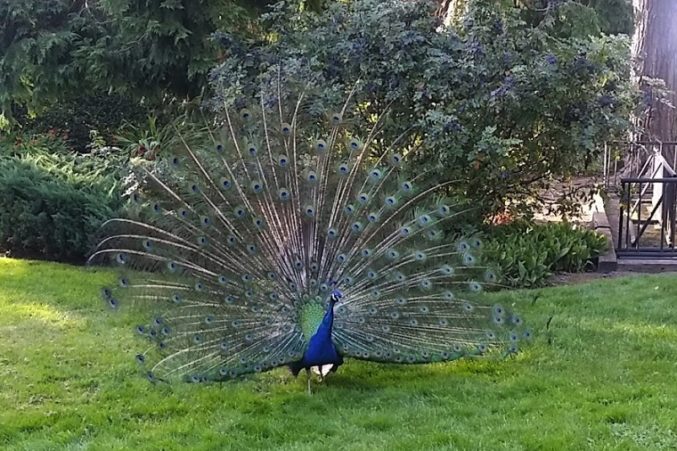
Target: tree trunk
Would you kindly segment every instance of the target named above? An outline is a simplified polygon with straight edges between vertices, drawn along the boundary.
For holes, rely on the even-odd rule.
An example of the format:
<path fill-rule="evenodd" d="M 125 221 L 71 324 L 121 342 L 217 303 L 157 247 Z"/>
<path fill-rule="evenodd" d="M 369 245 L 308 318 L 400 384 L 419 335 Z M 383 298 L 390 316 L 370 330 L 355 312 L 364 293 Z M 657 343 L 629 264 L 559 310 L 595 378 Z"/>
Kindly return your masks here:
<path fill-rule="evenodd" d="M 677 116 L 674 108 L 662 102 L 657 102 L 650 100 L 655 97 L 651 91 L 651 84 L 645 79 L 652 78 L 664 80 L 668 92 L 667 99 L 671 105 L 677 105 L 677 37 L 677 2 L 673 0 L 634 0 L 636 11 L 636 27 L 633 43 L 633 55 L 635 59 L 635 72 L 641 88 L 645 93 L 645 98 L 649 101 L 648 112 L 641 125 L 644 126 L 647 138 L 665 141 L 677 141 Z"/>
<path fill-rule="evenodd" d="M 639 132 L 635 135 L 636 140 L 665 142 L 677 141 L 677 112 L 674 107 L 677 103 L 677 0 L 632 0 L 635 11 L 635 30 L 632 46 L 634 65 L 634 75 L 643 94 L 645 110 L 635 122 L 639 127 Z M 672 167 L 675 161 L 675 146 L 646 146 L 645 152 L 632 152 L 624 158 L 624 174 L 633 176 L 642 166 L 647 157 L 655 150 L 663 149 L 663 156 Z M 667 92 L 661 94 L 654 80 L 663 80 Z"/>

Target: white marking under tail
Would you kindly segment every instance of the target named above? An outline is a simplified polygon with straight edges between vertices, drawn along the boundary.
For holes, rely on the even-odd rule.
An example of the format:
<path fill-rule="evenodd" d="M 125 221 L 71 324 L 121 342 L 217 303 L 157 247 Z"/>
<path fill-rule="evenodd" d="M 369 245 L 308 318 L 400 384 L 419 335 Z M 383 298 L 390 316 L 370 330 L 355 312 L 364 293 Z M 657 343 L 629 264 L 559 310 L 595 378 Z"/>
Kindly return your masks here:
<path fill-rule="evenodd" d="M 323 377 L 327 375 L 331 370 L 333 368 L 334 364 L 326 364 L 322 366 L 315 366 L 311 367 L 312 372 L 318 375 Z"/>

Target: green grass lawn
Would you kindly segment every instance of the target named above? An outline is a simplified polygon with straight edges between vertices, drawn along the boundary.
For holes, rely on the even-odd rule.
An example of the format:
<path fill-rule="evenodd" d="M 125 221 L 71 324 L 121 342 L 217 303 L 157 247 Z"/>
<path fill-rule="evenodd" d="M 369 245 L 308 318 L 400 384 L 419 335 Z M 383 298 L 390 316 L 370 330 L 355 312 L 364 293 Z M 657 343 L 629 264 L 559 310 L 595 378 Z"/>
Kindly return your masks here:
<path fill-rule="evenodd" d="M 137 320 L 124 312 L 110 312 L 98 301 L 98 288 L 113 281 L 114 273 L 52 264 L 0 259 L 0 449 L 40 450 L 45 449 L 241 449 L 245 448 L 324 449 L 677 449 L 677 275 L 632 277 L 540 290 L 542 296 L 532 305 L 533 292 L 517 291 L 491 294 L 492 299 L 516 306 L 537 335 L 533 345 L 517 357 L 500 362 L 480 360 L 421 366 L 390 366 L 349 361 L 323 386 L 316 386 L 314 395 L 307 396 L 304 376 L 296 380 L 281 369 L 242 381 L 216 385 L 150 385 L 140 374 L 132 356 L 146 343 L 131 331 Z"/>

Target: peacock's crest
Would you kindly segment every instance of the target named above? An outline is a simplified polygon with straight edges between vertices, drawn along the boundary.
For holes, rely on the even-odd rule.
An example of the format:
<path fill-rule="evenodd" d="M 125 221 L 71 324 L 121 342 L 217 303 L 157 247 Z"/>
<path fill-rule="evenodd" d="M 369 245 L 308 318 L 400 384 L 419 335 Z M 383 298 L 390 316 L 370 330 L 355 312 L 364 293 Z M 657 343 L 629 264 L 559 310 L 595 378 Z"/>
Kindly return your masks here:
<path fill-rule="evenodd" d="M 187 143 L 145 171 L 141 187 L 130 195 L 131 211 L 128 219 L 114 219 L 104 226 L 108 234 L 91 257 L 96 261 L 112 261 L 124 270 L 117 287 L 102 289 L 103 300 L 114 309 L 127 303 L 151 313 L 149 322 L 136 328 L 152 344 L 137 356 L 152 380 L 178 377 L 193 381 L 220 380 L 300 362 L 310 367 L 310 339 L 327 323 L 332 349 L 343 356 L 387 362 L 414 363 L 440 361 L 481 354 L 498 347 L 505 353 L 516 353 L 520 342 L 529 336 L 520 318 L 500 305 L 491 306 L 473 302 L 484 284 L 496 284 L 497 276 L 479 257 L 482 242 L 474 237 L 455 239 L 449 231 L 467 206 L 443 195 L 451 182 L 437 179 L 435 172 L 412 174 L 406 171 L 406 150 L 381 140 L 379 133 L 384 118 L 380 118 L 360 137 L 349 98 L 340 109 L 318 116 L 301 95 L 294 100 L 282 95 L 274 101 L 225 112 L 221 122 L 210 130 L 208 143 Z M 330 295 L 340 288 L 341 298 Z"/>

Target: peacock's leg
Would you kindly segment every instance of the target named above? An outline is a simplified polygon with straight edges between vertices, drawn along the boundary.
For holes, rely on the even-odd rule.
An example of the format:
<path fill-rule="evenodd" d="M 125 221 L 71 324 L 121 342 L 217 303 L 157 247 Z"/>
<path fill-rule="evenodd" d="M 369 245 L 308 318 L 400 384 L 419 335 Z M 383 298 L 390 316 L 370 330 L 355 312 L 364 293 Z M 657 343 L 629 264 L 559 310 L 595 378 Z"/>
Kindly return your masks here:
<path fill-rule="evenodd" d="M 307 385 L 308 395 L 312 395 L 311 388 L 311 372 L 310 368 L 308 368 L 306 369 L 307 379 Z"/>

